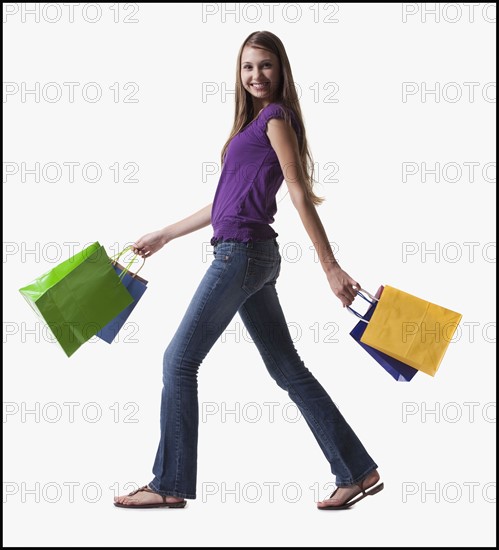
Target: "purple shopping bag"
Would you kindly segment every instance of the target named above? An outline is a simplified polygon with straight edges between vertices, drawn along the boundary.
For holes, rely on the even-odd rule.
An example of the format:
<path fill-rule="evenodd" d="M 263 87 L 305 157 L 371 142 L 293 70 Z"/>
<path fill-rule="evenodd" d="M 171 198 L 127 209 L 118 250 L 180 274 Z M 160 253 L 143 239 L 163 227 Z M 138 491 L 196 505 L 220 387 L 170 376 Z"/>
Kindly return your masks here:
<path fill-rule="evenodd" d="M 356 293 L 371 304 L 367 312 L 363 315 L 361 315 L 350 307 L 348 309 L 358 317 L 362 319 L 354 328 L 350 333 L 353 339 L 362 347 L 397 381 L 410 381 L 418 371 L 418 370 L 360 341 L 363 334 L 367 327 L 367 323 L 371 318 L 375 310 L 377 303 L 376 299 L 380 297 L 383 291 L 384 286 L 381 286 L 376 293 L 372 300 L 367 299 L 361 292 Z"/>

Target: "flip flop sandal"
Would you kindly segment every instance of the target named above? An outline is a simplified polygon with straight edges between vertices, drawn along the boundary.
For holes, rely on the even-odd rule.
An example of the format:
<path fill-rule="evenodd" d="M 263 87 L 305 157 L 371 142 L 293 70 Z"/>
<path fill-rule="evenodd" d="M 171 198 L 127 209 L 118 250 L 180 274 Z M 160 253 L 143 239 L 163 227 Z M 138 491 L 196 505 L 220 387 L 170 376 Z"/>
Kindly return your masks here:
<path fill-rule="evenodd" d="M 159 508 L 163 507 L 172 508 L 184 508 L 188 502 L 186 500 L 180 501 L 175 503 L 166 501 L 167 496 L 160 495 L 163 499 L 162 503 L 131 504 L 127 504 L 114 502 L 115 507 L 130 508 Z M 145 492 L 159 494 L 153 491 L 146 485 L 128 494 L 128 496 L 133 496 L 140 492 Z"/>
<path fill-rule="evenodd" d="M 339 505 L 332 505 L 325 507 L 318 507 L 319 510 L 340 510 L 347 509 L 367 496 L 376 494 L 381 491 L 384 487 L 384 483 L 380 483 L 379 485 L 369 487 L 367 491 L 362 488 L 362 482 L 356 484 L 360 489 L 362 493 L 360 496 L 354 495 L 351 499 L 344 503 Z M 330 499 L 334 497 L 339 488 L 336 488 L 329 498 Z"/>

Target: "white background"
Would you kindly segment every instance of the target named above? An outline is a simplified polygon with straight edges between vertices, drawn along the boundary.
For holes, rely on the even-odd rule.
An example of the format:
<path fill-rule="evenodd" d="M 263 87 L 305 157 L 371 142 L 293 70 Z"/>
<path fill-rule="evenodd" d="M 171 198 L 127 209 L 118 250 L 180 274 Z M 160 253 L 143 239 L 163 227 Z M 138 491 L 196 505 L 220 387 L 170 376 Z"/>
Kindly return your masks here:
<path fill-rule="evenodd" d="M 73 23 L 67 6 L 36 4 L 40 17 L 22 14 L 23 4 L 4 4 L 4 322 L 4 545 L 11 546 L 493 546 L 495 539 L 495 215 L 495 5 L 452 5 L 434 4 L 368 4 L 277 4 L 272 18 L 266 4 L 245 4 L 228 14 L 222 4 L 157 5 L 105 4 L 73 4 Z M 377 463 L 386 490 L 345 512 L 319 512 L 314 505 L 334 488 L 328 464 L 302 418 L 294 422 L 295 409 L 268 374 L 238 315 L 201 365 L 199 398 L 204 417 L 200 419 L 198 497 L 183 510 L 124 510 L 113 507 L 113 496 L 149 482 L 158 440 L 162 355 L 211 259 L 211 226 L 172 242 L 143 267 L 150 286 L 116 343 L 109 345 L 94 338 L 68 359 L 17 290 L 91 242 L 98 241 L 113 253 L 144 234 L 181 219 L 213 201 L 218 174 L 203 177 L 203 165 L 216 163 L 233 121 L 235 60 L 241 43 L 254 30 L 271 30 L 284 41 L 300 95 L 311 150 L 319 167 L 317 193 L 328 199 L 318 210 L 342 267 L 373 293 L 381 283 L 392 285 L 463 314 L 462 322 L 434 379 L 420 372 L 409 384 L 396 382 L 348 336 L 355 322 L 331 291 L 283 185 L 275 225 L 284 259 L 277 289 L 300 356 L 330 394 Z M 100 166 L 103 174 L 93 183 L 80 168 L 90 162 Z M 137 163 L 136 182 L 125 181 L 127 163 Z M 38 182 L 21 168 L 33 169 L 38 161 L 42 173 Z M 103 97 L 92 103 L 95 88 L 83 87 L 92 81 L 100 86 Z M 439 182 L 431 172 L 423 179 L 424 162 L 429 170 L 439 163 Z M 63 163 L 78 162 L 73 182 Z M 41 95 L 21 95 L 22 88 L 34 89 L 38 81 Z M 410 163 L 416 173 L 403 178 L 403 163 Z M 72 102 L 66 82 L 77 82 Z M 120 164 L 118 182 L 108 166 Z M 49 162 L 62 168 L 59 180 L 51 169 Z M 403 98 L 404 83 L 416 93 Z M 58 86 L 63 96 L 53 102 Z M 75 403 L 73 419 L 67 403 Z"/>

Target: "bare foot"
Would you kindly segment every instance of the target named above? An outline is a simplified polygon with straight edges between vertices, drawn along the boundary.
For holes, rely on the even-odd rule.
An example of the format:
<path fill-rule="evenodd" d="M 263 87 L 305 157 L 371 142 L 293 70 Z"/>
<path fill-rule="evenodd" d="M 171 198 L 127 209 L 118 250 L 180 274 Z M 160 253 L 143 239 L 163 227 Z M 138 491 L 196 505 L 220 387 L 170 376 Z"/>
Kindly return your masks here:
<path fill-rule="evenodd" d="M 345 487 L 338 487 L 330 498 L 317 503 L 317 508 L 324 508 L 330 506 L 340 506 L 346 503 L 358 495 L 362 493 L 362 489 L 366 490 L 375 485 L 379 481 L 380 477 L 376 469 L 360 482 L 359 485 L 355 484 Z"/>
<path fill-rule="evenodd" d="M 131 506 L 131 507 L 152 505 L 173 504 L 184 502 L 184 499 L 179 497 L 169 496 L 164 497 L 150 489 L 148 485 L 141 488 L 126 495 L 118 496 L 114 498 L 114 503 L 123 506 Z"/>

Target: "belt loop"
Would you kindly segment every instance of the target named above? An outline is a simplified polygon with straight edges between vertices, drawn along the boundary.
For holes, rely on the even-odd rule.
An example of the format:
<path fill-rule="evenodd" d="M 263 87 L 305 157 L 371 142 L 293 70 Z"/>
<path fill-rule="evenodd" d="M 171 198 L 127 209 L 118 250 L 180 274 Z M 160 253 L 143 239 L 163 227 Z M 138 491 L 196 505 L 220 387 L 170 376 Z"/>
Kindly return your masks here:
<path fill-rule="evenodd" d="M 254 246 L 253 241 L 254 240 L 250 239 L 247 244 L 248 249 L 249 248 L 253 248 Z"/>

